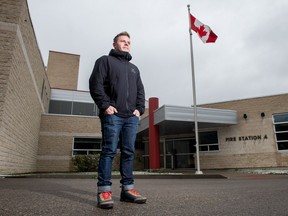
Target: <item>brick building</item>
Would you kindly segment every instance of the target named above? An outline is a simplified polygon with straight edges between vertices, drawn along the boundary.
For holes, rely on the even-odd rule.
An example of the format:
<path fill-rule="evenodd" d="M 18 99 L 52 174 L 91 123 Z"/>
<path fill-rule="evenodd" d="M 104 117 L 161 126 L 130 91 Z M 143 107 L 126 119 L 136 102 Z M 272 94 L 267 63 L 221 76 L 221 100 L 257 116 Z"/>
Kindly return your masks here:
<path fill-rule="evenodd" d="M 288 94 L 277 95 L 223 102 L 219 103 L 205 104 L 198 107 L 199 147 L 199 156 L 202 169 L 248 168 L 275 167 L 288 167 Z M 156 160 L 160 160 L 160 167 L 167 168 L 196 168 L 196 157 L 193 108 L 189 107 L 170 106 L 164 105 L 153 112 L 154 118 L 153 125 L 159 126 L 160 152 L 159 156 Z M 149 148 L 154 148 L 149 139 L 149 118 L 147 117 L 141 120 L 138 136 L 145 144 L 145 167 L 149 168 Z"/>
<path fill-rule="evenodd" d="M 0 68 L 0 174 L 7 174 L 46 171 L 71 171 L 72 149 L 81 153 L 86 149 L 74 149 L 74 138 L 78 143 L 78 147 L 83 143 L 81 139 L 89 138 L 92 134 L 95 141 L 101 139 L 99 131 L 99 120 L 96 116 L 97 110 L 88 92 L 77 91 L 77 87 L 80 56 L 50 51 L 48 65 L 46 71 L 36 39 L 26 0 L 0 0 L 0 45 L 1 49 Z M 78 136 L 82 137 L 77 140 Z"/>
<path fill-rule="evenodd" d="M 0 69 L 0 173 L 13 173 L 36 172 L 36 166 L 41 116 L 48 111 L 48 106 L 50 95 L 50 87 L 40 52 L 37 44 L 26 1 L 15 0 L 9 1 L 0 0 L 0 5 Z"/>
<path fill-rule="evenodd" d="M 39 143 L 37 161 L 37 172 L 69 171 L 73 171 L 72 162 L 72 156 L 79 154 L 87 154 L 101 151 L 101 135 L 100 122 L 97 116 L 97 108 L 90 96 L 89 92 L 81 91 L 77 91 L 78 76 L 80 56 L 72 54 L 50 51 L 48 61 L 47 72 L 51 88 L 51 94 L 50 98 L 49 109 L 47 113 L 43 113 L 40 126 Z M 92 145 L 96 142 L 99 145 Z"/>
<path fill-rule="evenodd" d="M 0 146 L 0 174 L 7 174 L 37 172 L 55 172 L 72 171 L 72 156 L 82 154 L 93 154 L 101 151 L 101 137 L 100 122 L 97 116 L 97 109 L 88 92 L 77 90 L 80 55 L 50 51 L 48 63 L 46 71 L 37 43 L 26 0 L 0 0 Z M 201 105 L 197 108 L 199 129 L 199 150 L 201 169 L 247 168 L 260 167 L 288 167 L 288 94 L 277 95 Z M 159 161 L 159 168 L 188 168 L 195 169 L 196 162 L 195 155 L 195 138 L 193 108 L 164 105 L 152 111 L 149 117 L 146 113 L 140 121 L 137 144 L 137 148 L 143 149 L 145 153 L 139 157 L 146 169 L 152 168 L 149 157 Z M 155 127 L 159 129 L 157 136 L 149 138 L 149 128 Z M 157 149 L 156 154 L 149 155 L 152 148 Z"/>

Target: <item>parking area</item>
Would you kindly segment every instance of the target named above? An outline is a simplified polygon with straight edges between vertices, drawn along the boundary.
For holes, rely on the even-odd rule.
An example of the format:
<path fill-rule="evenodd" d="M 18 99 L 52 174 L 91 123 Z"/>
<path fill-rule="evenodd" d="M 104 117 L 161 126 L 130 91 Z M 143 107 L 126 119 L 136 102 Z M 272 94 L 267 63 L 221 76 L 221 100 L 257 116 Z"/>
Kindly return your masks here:
<path fill-rule="evenodd" d="M 146 204 L 137 204 L 120 202 L 120 189 L 119 179 L 112 179 L 113 182 L 112 193 L 114 200 L 114 208 L 109 210 L 100 209 L 96 207 L 96 179 L 86 178 L 35 178 L 31 177 L 19 178 L 0 178 L 0 216 L 23 215 L 95 215 L 99 216 L 104 215 L 167 215 L 243 215 L 278 215 L 287 215 L 288 209 L 288 175 L 261 175 L 249 174 L 235 175 L 231 174 L 226 178 L 198 178 L 176 179 L 174 178 L 158 179 L 154 177 L 142 179 L 135 179 L 135 188 L 148 198 Z"/>

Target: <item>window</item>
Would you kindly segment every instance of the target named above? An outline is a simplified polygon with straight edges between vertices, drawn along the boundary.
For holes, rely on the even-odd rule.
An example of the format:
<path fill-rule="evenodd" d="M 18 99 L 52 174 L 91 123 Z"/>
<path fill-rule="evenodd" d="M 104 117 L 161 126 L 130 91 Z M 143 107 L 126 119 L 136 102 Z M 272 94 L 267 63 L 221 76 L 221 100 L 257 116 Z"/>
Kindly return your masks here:
<path fill-rule="evenodd" d="M 50 100 L 49 111 L 49 113 L 58 114 L 75 115 L 94 116 L 98 115 L 98 110 L 95 104 L 93 103 L 76 102 L 76 101 L 70 102 L 72 101 L 70 101 Z"/>
<path fill-rule="evenodd" d="M 288 113 L 283 113 L 281 114 L 274 114 L 273 117 L 274 129 L 277 145 L 277 147 L 279 151 L 288 150 Z"/>
<path fill-rule="evenodd" d="M 195 145 L 195 139 L 189 138 L 181 138 L 179 139 L 167 139 L 165 143 L 166 143 L 166 154 L 170 154 L 174 153 L 181 154 L 194 153 L 196 152 Z"/>
<path fill-rule="evenodd" d="M 101 138 L 92 138 L 78 137 L 74 137 L 74 140 L 72 152 L 72 156 L 78 155 L 82 155 L 97 154 L 101 152 L 102 146 L 102 142 Z"/>
<path fill-rule="evenodd" d="M 208 132 L 200 132 L 199 135 L 199 151 L 219 151 L 218 138 L 218 136 L 217 131 L 212 131 Z"/>
<path fill-rule="evenodd" d="M 64 114 L 71 115 L 72 103 L 73 102 L 67 101 L 58 101 L 50 100 L 49 109 L 49 113 L 60 114 Z"/>
<path fill-rule="evenodd" d="M 73 106 L 72 115 L 81 115 L 90 116 L 94 116 L 96 115 L 96 111 L 95 104 L 93 103 L 87 103 L 77 102 L 73 102 Z"/>

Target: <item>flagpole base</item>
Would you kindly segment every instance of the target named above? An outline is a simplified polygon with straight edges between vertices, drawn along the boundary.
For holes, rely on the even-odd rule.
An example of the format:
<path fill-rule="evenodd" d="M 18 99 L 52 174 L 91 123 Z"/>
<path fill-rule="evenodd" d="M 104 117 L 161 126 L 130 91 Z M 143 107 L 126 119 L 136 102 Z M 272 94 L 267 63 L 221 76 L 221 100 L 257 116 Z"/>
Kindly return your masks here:
<path fill-rule="evenodd" d="M 196 171 L 195 173 L 196 175 L 200 175 L 204 173 L 201 171 Z"/>

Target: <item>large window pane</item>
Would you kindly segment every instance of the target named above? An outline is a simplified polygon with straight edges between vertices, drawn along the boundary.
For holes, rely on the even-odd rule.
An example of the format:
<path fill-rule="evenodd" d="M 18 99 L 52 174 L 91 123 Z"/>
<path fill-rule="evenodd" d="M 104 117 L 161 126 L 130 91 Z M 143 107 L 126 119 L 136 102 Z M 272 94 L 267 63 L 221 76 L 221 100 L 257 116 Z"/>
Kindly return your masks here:
<path fill-rule="evenodd" d="M 211 131 L 209 132 L 200 132 L 199 135 L 199 145 L 204 144 L 217 144 L 218 142 L 218 138 L 217 131 Z"/>
<path fill-rule="evenodd" d="M 278 150 L 288 150 L 288 142 L 279 142 L 277 143 L 278 145 Z"/>
<path fill-rule="evenodd" d="M 93 103 L 76 102 L 68 101 L 63 101 L 51 100 L 49 106 L 49 113 L 58 114 L 75 115 L 94 116 L 98 115 L 98 111 L 97 106 Z"/>
<path fill-rule="evenodd" d="M 173 151 L 173 142 L 175 141 L 171 140 L 166 140 L 165 144 L 166 142 L 166 154 L 171 154 Z"/>
<path fill-rule="evenodd" d="M 275 124 L 275 130 L 276 132 L 281 131 L 288 131 L 288 123 L 284 123 L 282 124 Z"/>
<path fill-rule="evenodd" d="M 94 116 L 96 115 L 96 111 L 95 106 L 93 103 L 85 103 L 77 102 L 73 102 L 73 109 L 72 114 L 75 115 L 81 115 L 90 116 Z"/>
<path fill-rule="evenodd" d="M 282 122 L 288 122 L 288 114 L 286 113 L 282 113 L 284 114 L 276 114 L 272 117 L 274 117 L 274 121 L 275 123 Z"/>
<path fill-rule="evenodd" d="M 49 113 L 58 114 L 64 114 L 71 115 L 72 103 L 73 102 L 67 101 L 55 101 L 51 100 L 49 106 Z"/>
<path fill-rule="evenodd" d="M 175 164 L 173 164 L 175 169 L 180 168 L 194 168 L 195 166 L 194 160 L 194 156 L 192 155 L 177 155 L 174 157 L 174 161 L 173 163 Z"/>
<path fill-rule="evenodd" d="M 199 145 L 199 151 L 208 151 L 209 150 L 208 145 L 202 146 L 203 145 Z"/>
<path fill-rule="evenodd" d="M 74 138 L 74 149 L 96 149 L 100 150 L 101 148 L 101 139 L 95 138 Z"/>
<path fill-rule="evenodd" d="M 195 141 L 194 139 L 190 139 L 188 140 L 175 140 L 174 143 L 174 153 L 180 154 L 183 153 L 194 153 L 196 152 L 195 147 Z"/>
<path fill-rule="evenodd" d="M 91 154 L 95 154 L 95 152 L 100 152 L 102 147 L 101 142 L 102 144 L 102 140 L 100 138 L 96 138 L 76 137 L 74 138 L 73 151 L 73 155 Z"/>
<path fill-rule="evenodd" d="M 80 151 L 74 150 L 73 153 L 73 155 L 87 155 L 87 151 Z"/>
<path fill-rule="evenodd" d="M 209 147 L 209 151 L 219 151 L 219 146 L 217 145 L 210 145 Z"/>
<path fill-rule="evenodd" d="M 276 133 L 277 142 L 278 141 L 287 140 L 288 142 L 288 133 Z"/>

